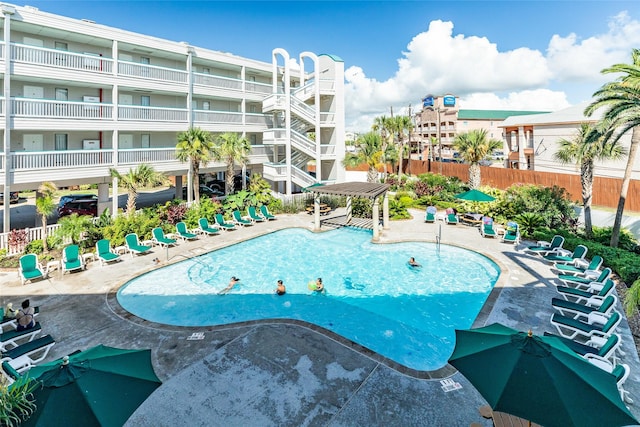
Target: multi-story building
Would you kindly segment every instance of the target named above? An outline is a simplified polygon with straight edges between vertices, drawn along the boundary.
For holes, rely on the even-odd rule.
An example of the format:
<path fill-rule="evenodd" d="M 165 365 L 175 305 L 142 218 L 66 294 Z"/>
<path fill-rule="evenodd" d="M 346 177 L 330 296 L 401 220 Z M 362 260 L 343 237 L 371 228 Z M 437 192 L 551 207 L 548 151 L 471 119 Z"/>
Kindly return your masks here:
<path fill-rule="evenodd" d="M 573 164 L 564 165 L 555 158 L 555 153 L 560 149 L 559 140 L 573 140 L 578 133 L 582 123 L 594 124 L 602 118 L 602 110 L 598 110 L 590 117 L 585 116 L 584 111 L 590 102 L 584 102 L 568 108 L 544 114 L 513 116 L 508 118 L 500 125 L 503 129 L 506 160 L 506 167 L 518 169 L 526 169 L 547 172 L 556 172 L 568 174 L 579 174 L 580 170 Z M 603 177 L 619 178 L 623 176 L 628 157 L 624 156 L 617 160 L 595 160 L 594 175 Z M 621 136 L 619 144 L 628 151 L 631 140 L 631 131 Z M 632 171 L 632 180 L 640 179 L 640 159 L 636 159 Z"/>
<path fill-rule="evenodd" d="M 216 135 L 226 132 L 237 132 L 251 141 L 251 152 L 247 169 L 264 177 L 272 183 L 273 190 L 289 194 L 316 182 L 339 182 L 345 177 L 341 162 L 344 155 L 344 63 L 339 57 L 302 52 L 298 58 L 299 68 L 292 67 L 290 55 L 282 49 L 274 49 L 269 63 L 117 29 L 86 20 L 78 20 L 43 12 L 36 8 L 1 4 L 3 36 L 0 46 L 0 75 L 3 87 L 0 116 L 3 150 L 0 154 L 0 185 L 5 195 L 4 230 L 9 231 L 9 191 L 36 189 L 42 181 L 53 181 L 59 186 L 98 184 L 99 212 L 107 208 L 117 212 L 117 181 L 110 177 L 110 167 L 124 173 L 143 162 L 176 179 L 176 197 L 181 197 L 182 177 L 188 173 L 188 165 L 177 160 L 175 155 L 176 135 L 192 127 L 199 127 Z M 212 162 L 202 166 L 201 172 L 223 172 L 224 163 Z M 311 174 L 306 165 L 315 165 Z M 109 186 L 113 189 L 109 206 Z"/>
<path fill-rule="evenodd" d="M 423 150 L 427 150 L 431 143 L 434 147 L 434 159 L 441 158 L 446 161 L 454 158 L 456 154 L 453 145 L 456 135 L 478 129 L 485 129 L 489 138 L 503 140 L 503 131 L 501 127 L 504 120 L 511 116 L 540 114 L 544 112 L 530 111 L 504 110 L 483 110 L 459 109 L 456 96 L 451 95 L 437 96 L 429 95 L 422 99 L 422 109 L 414 115 L 415 123 L 415 130 L 412 136 L 412 146 L 417 147 L 420 155 Z"/>

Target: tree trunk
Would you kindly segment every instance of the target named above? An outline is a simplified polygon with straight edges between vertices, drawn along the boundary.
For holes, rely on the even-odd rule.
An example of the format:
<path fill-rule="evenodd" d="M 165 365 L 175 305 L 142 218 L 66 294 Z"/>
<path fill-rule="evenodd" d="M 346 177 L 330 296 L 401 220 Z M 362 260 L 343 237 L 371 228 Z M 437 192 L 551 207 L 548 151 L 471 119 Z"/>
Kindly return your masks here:
<path fill-rule="evenodd" d="M 133 189 L 129 189 L 128 191 L 127 208 L 127 215 L 131 216 L 135 213 L 136 207 L 136 202 L 137 192 Z"/>
<path fill-rule="evenodd" d="M 585 227 L 585 234 L 588 239 L 591 239 L 593 235 L 592 225 L 591 210 L 593 186 L 593 176 L 594 164 L 593 159 L 584 159 L 581 165 L 581 173 L 582 195 L 584 209 Z"/>
<path fill-rule="evenodd" d="M 199 189 L 200 185 L 199 176 L 199 166 L 200 166 L 199 162 L 194 160 L 193 162 L 192 160 L 192 169 L 193 175 L 192 179 L 193 183 L 193 188 L 194 200 L 197 204 L 199 202 L 200 196 Z"/>
<path fill-rule="evenodd" d="M 378 172 L 376 168 L 374 167 L 369 167 L 367 175 L 367 182 L 374 183 L 376 183 L 377 182 Z"/>
<path fill-rule="evenodd" d="M 401 142 L 399 142 L 399 159 L 398 174 L 398 178 L 400 178 L 402 174 L 403 162 L 403 143 Z"/>
<path fill-rule="evenodd" d="M 469 184 L 472 189 L 477 189 L 480 185 L 480 168 L 478 164 L 476 163 L 471 163 L 469 166 Z"/>
<path fill-rule="evenodd" d="M 233 193 L 234 189 L 234 162 L 232 158 L 227 159 L 226 183 L 226 194 L 228 195 Z"/>
<path fill-rule="evenodd" d="M 41 215 L 42 228 L 42 232 L 43 250 L 46 254 L 49 250 L 47 240 L 47 216 L 45 215 Z"/>
<path fill-rule="evenodd" d="M 616 213 L 610 244 L 611 247 L 618 247 L 623 213 L 631 177 L 633 167 L 638 150 L 638 146 L 640 143 L 640 126 L 635 126 L 632 131 L 631 143 L 630 144 L 628 159 L 623 178 L 620 196 Z"/>

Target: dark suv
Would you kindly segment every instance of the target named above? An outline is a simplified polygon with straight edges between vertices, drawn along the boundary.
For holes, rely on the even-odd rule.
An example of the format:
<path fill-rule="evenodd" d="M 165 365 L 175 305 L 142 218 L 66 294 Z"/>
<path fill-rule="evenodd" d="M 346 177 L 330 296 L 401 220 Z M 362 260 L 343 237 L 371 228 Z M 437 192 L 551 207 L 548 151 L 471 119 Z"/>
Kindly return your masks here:
<path fill-rule="evenodd" d="M 69 201 L 62 206 L 58 207 L 58 217 L 61 217 L 73 214 L 77 214 L 80 216 L 84 215 L 88 215 L 92 217 L 96 217 L 98 210 L 98 201 L 93 199 L 81 199 L 79 200 L 75 200 Z"/>
<path fill-rule="evenodd" d="M 220 199 L 224 198 L 224 192 L 218 190 L 204 185 L 200 185 L 199 190 L 200 196 L 207 196 L 216 199 Z M 183 187 L 182 192 L 184 201 L 187 199 L 187 187 Z"/>
<path fill-rule="evenodd" d="M 19 201 L 19 192 L 15 191 L 17 192 L 10 192 L 10 199 L 9 199 L 11 204 L 18 203 Z M 4 201 L 4 192 L 0 192 L 0 203 L 3 203 Z"/>
<path fill-rule="evenodd" d="M 98 200 L 98 196 L 93 194 L 67 194 L 69 195 L 65 195 L 61 196 L 59 201 L 58 208 L 62 208 L 65 204 L 71 201 L 80 200 L 93 200 L 97 201 Z"/>

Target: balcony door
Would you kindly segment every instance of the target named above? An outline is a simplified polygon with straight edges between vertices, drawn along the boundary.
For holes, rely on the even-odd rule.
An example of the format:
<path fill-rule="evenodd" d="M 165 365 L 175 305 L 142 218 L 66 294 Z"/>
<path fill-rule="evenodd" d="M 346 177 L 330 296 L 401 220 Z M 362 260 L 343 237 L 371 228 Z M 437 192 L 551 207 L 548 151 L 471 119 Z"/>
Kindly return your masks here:
<path fill-rule="evenodd" d="M 132 149 L 133 147 L 133 135 L 131 134 L 120 134 L 119 137 L 119 149 Z"/>
<path fill-rule="evenodd" d="M 23 145 L 24 151 L 44 151 L 44 140 L 42 134 L 24 134 L 23 137 Z"/>

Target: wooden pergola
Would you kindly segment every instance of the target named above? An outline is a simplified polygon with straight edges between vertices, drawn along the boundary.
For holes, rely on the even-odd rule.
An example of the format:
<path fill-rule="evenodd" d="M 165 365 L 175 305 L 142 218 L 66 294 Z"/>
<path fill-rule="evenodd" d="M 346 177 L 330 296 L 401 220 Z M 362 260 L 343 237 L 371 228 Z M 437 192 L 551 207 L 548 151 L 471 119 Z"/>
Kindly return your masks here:
<path fill-rule="evenodd" d="M 373 241 L 379 240 L 380 232 L 378 224 L 380 199 L 382 196 L 383 202 L 383 229 L 389 229 L 389 208 L 387 192 L 389 187 L 389 184 L 382 184 L 363 182 L 345 182 L 345 183 L 326 185 L 314 185 L 305 190 L 314 194 L 314 230 L 319 232 L 321 223 L 320 218 L 320 196 L 325 195 L 330 195 L 345 196 L 347 200 L 345 225 L 350 225 L 352 221 L 352 200 L 354 197 L 371 199 L 373 201 L 372 218 Z"/>

